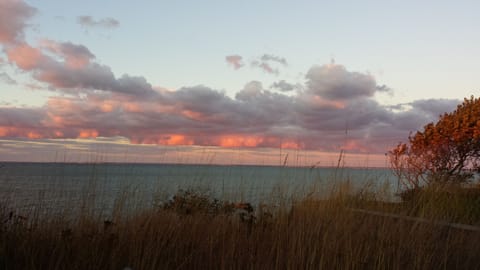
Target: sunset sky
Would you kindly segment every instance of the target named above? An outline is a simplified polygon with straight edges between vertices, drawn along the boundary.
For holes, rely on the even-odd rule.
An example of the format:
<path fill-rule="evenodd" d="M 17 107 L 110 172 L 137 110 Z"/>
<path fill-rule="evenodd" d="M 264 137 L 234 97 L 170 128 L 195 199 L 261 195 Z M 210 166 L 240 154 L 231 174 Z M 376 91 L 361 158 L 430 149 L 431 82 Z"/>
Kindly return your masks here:
<path fill-rule="evenodd" d="M 0 0 L 0 161 L 155 162 L 233 164 L 274 164 L 333 166 L 337 161 L 339 151 L 345 151 L 347 166 L 385 166 L 385 152 L 429 122 L 436 120 L 441 113 L 453 110 L 462 99 L 480 93 L 480 68 L 479 1 L 362 1 L 32 1 Z"/>

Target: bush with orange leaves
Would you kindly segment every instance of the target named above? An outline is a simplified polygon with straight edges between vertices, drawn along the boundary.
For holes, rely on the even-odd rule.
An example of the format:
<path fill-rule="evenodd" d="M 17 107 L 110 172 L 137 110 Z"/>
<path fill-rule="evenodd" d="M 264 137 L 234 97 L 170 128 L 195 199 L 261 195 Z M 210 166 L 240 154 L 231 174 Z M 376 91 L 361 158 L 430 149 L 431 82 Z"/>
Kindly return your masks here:
<path fill-rule="evenodd" d="M 441 115 L 438 123 L 430 123 L 424 126 L 423 131 L 417 131 L 414 136 L 409 136 L 409 142 L 400 144 L 389 152 L 391 166 L 403 188 L 407 190 L 417 190 L 422 187 L 435 184 L 448 185 L 457 185 L 471 181 L 475 172 L 480 173 L 480 98 L 475 98 L 471 95 L 470 99 L 465 98 L 462 104 L 458 105 L 455 111 Z"/>

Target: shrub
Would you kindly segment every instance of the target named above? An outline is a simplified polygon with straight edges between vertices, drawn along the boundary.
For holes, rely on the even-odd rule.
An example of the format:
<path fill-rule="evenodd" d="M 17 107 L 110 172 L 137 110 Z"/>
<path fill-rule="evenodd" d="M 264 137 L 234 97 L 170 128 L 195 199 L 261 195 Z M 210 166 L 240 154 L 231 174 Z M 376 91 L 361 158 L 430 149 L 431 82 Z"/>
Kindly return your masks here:
<path fill-rule="evenodd" d="M 433 183 L 438 184 L 456 185 L 470 181 L 473 177 L 475 172 L 480 172 L 480 98 L 470 98 L 461 103 L 454 112 L 442 114 L 438 122 L 425 125 L 422 131 L 417 131 L 414 136 L 409 136 L 409 142 L 400 144 L 389 152 L 390 161 L 394 172 L 398 177 L 401 184 L 407 189 L 416 189 Z"/>

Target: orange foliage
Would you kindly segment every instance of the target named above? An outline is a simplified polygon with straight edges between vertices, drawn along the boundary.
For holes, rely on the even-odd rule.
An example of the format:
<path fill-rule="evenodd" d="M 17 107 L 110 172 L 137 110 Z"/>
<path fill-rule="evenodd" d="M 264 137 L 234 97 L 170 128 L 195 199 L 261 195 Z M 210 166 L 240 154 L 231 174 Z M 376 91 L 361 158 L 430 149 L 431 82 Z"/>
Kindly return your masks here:
<path fill-rule="evenodd" d="M 474 98 L 473 96 L 469 99 L 464 99 L 463 103 L 457 106 L 457 109 L 453 112 L 443 114 L 437 123 L 430 123 L 425 126 L 423 131 L 419 131 L 414 135 L 409 137 L 408 144 L 402 143 L 390 152 L 390 159 L 392 167 L 401 180 L 408 187 L 413 188 L 418 187 L 423 184 L 429 184 L 434 182 L 455 183 L 459 183 L 467 181 L 471 179 L 475 170 L 480 172 L 480 98 Z"/>

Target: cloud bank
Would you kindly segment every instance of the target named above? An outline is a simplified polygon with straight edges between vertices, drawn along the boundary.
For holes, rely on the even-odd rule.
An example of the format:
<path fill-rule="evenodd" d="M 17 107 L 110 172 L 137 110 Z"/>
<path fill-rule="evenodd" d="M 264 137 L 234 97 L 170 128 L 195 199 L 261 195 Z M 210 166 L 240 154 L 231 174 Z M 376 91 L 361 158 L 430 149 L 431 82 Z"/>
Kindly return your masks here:
<path fill-rule="evenodd" d="M 62 95 L 49 97 L 47 103 L 40 107 L 0 107 L 0 138 L 57 139 L 94 138 L 99 137 L 122 137 L 135 144 L 190 145 L 232 147 L 265 147 L 330 151 L 346 150 L 358 153 L 384 153 L 387 149 L 407 137 L 408 133 L 437 118 L 440 113 L 453 110 L 459 101 L 455 100 L 422 100 L 396 106 L 385 106 L 377 102 L 374 95 L 393 91 L 387 86 L 378 84 L 372 75 L 348 70 L 345 66 L 332 63 L 325 65 L 312 66 L 306 73 L 304 84 L 293 85 L 281 79 L 267 89 L 258 81 L 249 82 L 233 96 L 228 96 L 225 92 L 202 85 L 186 87 L 171 91 L 152 86 L 144 77 L 125 74 L 117 78 L 110 67 L 96 62 L 96 56 L 84 45 L 46 39 L 35 46 L 28 43 L 23 38 L 28 19 L 35 14 L 35 9 L 20 1 L 3 1 L 0 5 L 1 14 L 0 42 L 7 57 L 6 61 L 39 83 Z M 271 74 L 279 74 L 278 68 L 288 66 L 287 59 L 265 53 L 251 64 Z M 230 55 L 224 59 L 237 70 L 243 66 L 242 57 L 238 55 Z M 116 25 L 110 22 L 96 21 L 89 17 L 82 20 L 88 26 Z"/>

